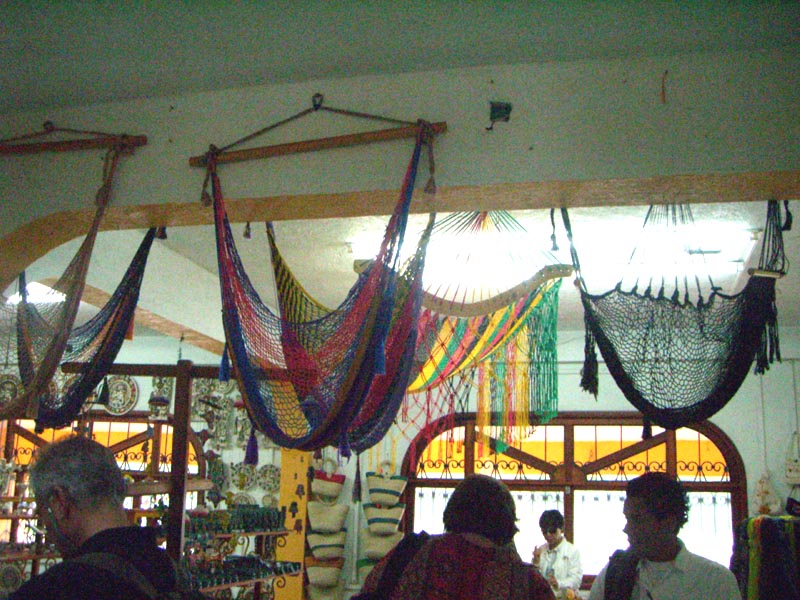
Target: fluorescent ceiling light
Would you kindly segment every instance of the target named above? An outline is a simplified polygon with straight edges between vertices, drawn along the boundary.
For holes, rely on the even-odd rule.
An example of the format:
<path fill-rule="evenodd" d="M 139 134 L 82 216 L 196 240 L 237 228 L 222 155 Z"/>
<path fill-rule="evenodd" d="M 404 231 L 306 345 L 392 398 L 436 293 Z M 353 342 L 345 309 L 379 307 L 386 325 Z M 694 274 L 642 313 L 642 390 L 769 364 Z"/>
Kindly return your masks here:
<path fill-rule="evenodd" d="M 47 304 L 64 302 L 66 298 L 64 294 L 42 284 L 36 282 L 32 282 L 26 285 L 27 299 L 28 302 L 38 304 Z M 16 292 L 7 299 L 6 304 L 11 305 L 15 305 L 21 302 L 22 298 L 20 293 Z"/>

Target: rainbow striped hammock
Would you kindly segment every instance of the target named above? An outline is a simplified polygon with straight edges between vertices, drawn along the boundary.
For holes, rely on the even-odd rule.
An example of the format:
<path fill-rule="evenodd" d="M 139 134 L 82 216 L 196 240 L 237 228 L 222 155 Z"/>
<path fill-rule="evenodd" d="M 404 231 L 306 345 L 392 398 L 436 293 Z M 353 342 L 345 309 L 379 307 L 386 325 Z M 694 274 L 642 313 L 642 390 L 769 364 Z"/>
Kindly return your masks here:
<path fill-rule="evenodd" d="M 416 360 L 408 390 L 410 394 L 430 393 L 448 379 L 457 376 L 467 376 L 477 388 L 478 414 L 483 417 L 482 422 L 488 425 L 493 414 L 501 414 L 505 425 L 527 426 L 531 413 L 544 423 L 558 413 L 556 328 L 559 292 L 564 271 L 557 267 L 544 269 L 531 279 L 531 289 L 506 306 L 499 307 L 484 315 L 464 315 L 446 314 L 424 306 L 419 321 Z"/>
<path fill-rule="evenodd" d="M 415 343 L 415 325 L 419 314 L 425 234 L 414 257 L 401 272 L 399 255 L 407 223 L 408 212 L 416 178 L 423 137 L 421 126 L 401 190 L 401 195 L 388 224 L 379 254 L 368 270 L 360 276 L 342 304 L 336 310 L 328 311 L 309 298 L 286 269 L 274 242 L 274 231 L 268 226 L 281 314 L 274 314 L 259 297 L 243 267 L 232 236 L 223 201 L 221 186 L 213 158 L 207 164 L 213 195 L 224 326 L 229 357 L 253 426 L 280 446 L 308 451 L 336 445 L 344 457 L 369 447 L 381 439 L 392 422 L 402 399 Z"/>

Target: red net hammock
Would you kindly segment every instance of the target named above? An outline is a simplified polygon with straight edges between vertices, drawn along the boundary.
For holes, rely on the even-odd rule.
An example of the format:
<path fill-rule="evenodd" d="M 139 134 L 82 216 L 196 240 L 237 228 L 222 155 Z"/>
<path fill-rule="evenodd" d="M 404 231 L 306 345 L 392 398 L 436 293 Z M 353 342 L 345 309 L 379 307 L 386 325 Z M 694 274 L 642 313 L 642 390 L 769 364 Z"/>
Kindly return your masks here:
<path fill-rule="evenodd" d="M 6 355 L 6 371 L 11 354 L 17 358 L 17 372 L 12 376 L 19 381 L 19 388 L 13 393 L 5 393 L 0 408 L 0 419 L 35 418 L 39 427 L 66 425 L 76 416 L 82 403 L 106 373 L 108 365 L 112 364 L 122 341 L 115 338 L 119 331 L 124 338 L 138 295 L 136 275 L 114 295 L 107 308 L 85 326 L 73 329 L 100 223 L 110 198 L 114 174 L 120 155 L 131 150 L 124 135 L 109 139 L 115 143 L 106 154 L 102 184 L 96 196 L 96 211 L 88 232 L 77 252 L 53 288 L 42 298 L 34 301 L 27 296 L 24 273 L 20 277 L 19 301 L 14 304 L 6 302 L 0 308 L 0 330 L 3 336 Z M 52 387 L 55 372 L 64 360 L 91 360 L 96 363 L 88 366 L 73 380 L 66 395 L 59 397 Z M 146 261 L 147 242 L 138 256 L 143 252 Z M 73 130 L 57 130 L 50 128 L 45 133 Z M 100 142 L 95 138 L 87 141 L 91 144 Z M 68 143 L 80 145 L 84 140 L 79 141 Z"/>
<path fill-rule="evenodd" d="M 303 294 L 296 293 L 300 287 L 286 281 L 288 270 L 275 271 L 277 288 L 282 290 L 279 315 L 264 304 L 250 281 L 238 255 L 224 207 L 221 185 L 212 156 L 208 163 L 208 175 L 212 183 L 224 324 L 228 353 L 248 412 L 254 426 L 282 447 L 313 450 L 336 445 L 344 456 L 368 446 L 382 427 L 384 413 L 391 410 L 379 390 L 404 377 L 398 367 L 409 352 L 418 306 L 419 285 L 424 247 L 403 271 L 400 256 L 421 148 L 427 137 L 424 125 L 420 124 L 412 157 L 407 170 L 399 200 L 389 222 L 376 260 L 358 280 L 339 307 L 329 312 Z M 273 238 L 273 257 L 277 253 Z"/>

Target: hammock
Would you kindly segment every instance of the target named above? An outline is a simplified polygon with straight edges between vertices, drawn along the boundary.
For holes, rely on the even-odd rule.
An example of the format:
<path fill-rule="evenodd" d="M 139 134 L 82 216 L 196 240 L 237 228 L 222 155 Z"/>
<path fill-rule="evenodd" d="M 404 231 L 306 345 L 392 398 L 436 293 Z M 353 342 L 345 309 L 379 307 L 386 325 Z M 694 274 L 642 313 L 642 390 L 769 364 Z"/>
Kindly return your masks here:
<path fill-rule="evenodd" d="M 781 275 L 785 264 L 778 203 L 770 200 L 759 266 L 742 291 L 734 295 L 725 295 L 714 286 L 706 299 L 690 300 L 688 290 L 681 299 L 677 285 L 674 294 L 666 295 L 663 284 L 657 293 L 649 285 L 643 293 L 636 288 L 623 292 L 620 281 L 613 290 L 597 295 L 589 294 L 581 275 L 577 254 L 572 246 L 573 262 L 579 278 L 586 327 L 585 360 L 581 387 L 596 396 L 598 390 L 595 345 L 599 348 L 608 369 L 625 396 L 645 417 L 645 438 L 649 435 L 649 422 L 668 429 L 676 429 L 708 418 L 720 410 L 737 392 L 754 361 L 756 374 L 762 374 L 776 357 L 780 360 L 775 299 L 775 277 Z M 566 209 L 561 210 L 571 245 L 572 234 Z"/>
<path fill-rule="evenodd" d="M 402 352 L 393 346 L 390 334 L 394 315 L 404 314 L 397 302 L 400 246 L 403 240 L 422 145 L 427 134 L 420 125 L 413 154 L 407 170 L 400 198 L 387 227 L 380 251 L 373 265 L 357 281 L 342 304 L 335 310 L 328 312 L 302 294 L 286 294 L 281 301 L 280 315 L 274 314 L 261 300 L 246 274 L 236 249 L 223 203 L 221 186 L 213 157 L 208 162 L 208 174 L 212 184 L 224 325 L 230 357 L 248 413 L 254 426 L 282 447 L 312 450 L 335 444 L 346 457 L 350 452 L 349 430 L 357 421 L 363 427 L 371 418 L 360 413 L 369 404 L 369 392 L 377 375 L 387 375 L 387 352 Z M 278 275 L 275 282 L 280 290 L 285 284 Z M 364 440 L 372 435 L 359 434 L 357 439 Z M 368 442 L 358 441 L 359 448 Z"/>
<path fill-rule="evenodd" d="M 485 360 L 511 340 L 517 332 L 528 324 L 541 303 L 557 306 L 558 292 L 560 281 L 551 279 L 543 282 L 536 288 L 510 305 L 483 316 L 475 317 L 462 317 L 439 314 L 427 308 L 423 309 L 419 322 L 418 360 L 415 371 L 417 375 L 408 386 L 409 392 L 417 392 L 437 386 L 450 377 Z"/>
<path fill-rule="evenodd" d="M 63 295 L 63 301 L 53 301 L 34 306 L 27 301 L 24 286 L 20 290 L 22 300 L 14 307 L 4 304 L 0 309 L 0 322 L 4 334 L 8 336 L 7 349 L 11 347 L 14 335 L 21 382 L 23 387 L 21 392 L 0 407 L 0 419 L 23 418 L 37 418 L 39 413 L 39 399 L 47 396 L 50 384 L 66 350 L 83 291 L 87 272 L 99 226 L 109 200 L 113 175 L 120 155 L 125 149 L 124 144 L 118 144 L 107 152 L 104 165 L 103 182 L 96 196 L 97 207 L 89 230 L 82 244 L 54 287 Z"/>
<path fill-rule="evenodd" d="M 413 363 L 414 350 L 416 346 L 417 323 L 422 295 L 422 274 L 427 243 L 434 223 L 434 215 L 431 215 L 413 256 L 403 268 L 397 279 L 397 296 L 386 344 L 386 373 L 376 375 L 370 386 L 365 401 L 348 432 L 348 445 L 353 451 L 360 452 L 373 446 L 381 440 L 391 426 L 402 402 Z M 281 316 L 285 322 L 306 323 L 319 320 L 334 312 L 323 306 L 306 292 L 287 266 L 277 246 L 272 226 L 268 223 L 267 230 Z M 310 345 L 313 339 L 304 338 L 304 342 Z M 363 271 L 358 277 L 367 277 Z"/>
<path fill-rule="evenodd" d="M 71 331 L 62 362 L 78 362 L 83 364 L 80 371 L 69 379 L 61 395 L 55 396 L 48 394 L 39 398 L 39 411 L 35 429 L 58 428 L 69 425 L 78 415 L 87 398 L 105 376 L 114 362 L 132 322 L 149 253 L 156 231 L 153 227 L 147 233 L 120 283 L 112 296 L 102 309 L 91 320 Z M 27 303 L 28 308 L 32 313 L 36 308 Z"/>

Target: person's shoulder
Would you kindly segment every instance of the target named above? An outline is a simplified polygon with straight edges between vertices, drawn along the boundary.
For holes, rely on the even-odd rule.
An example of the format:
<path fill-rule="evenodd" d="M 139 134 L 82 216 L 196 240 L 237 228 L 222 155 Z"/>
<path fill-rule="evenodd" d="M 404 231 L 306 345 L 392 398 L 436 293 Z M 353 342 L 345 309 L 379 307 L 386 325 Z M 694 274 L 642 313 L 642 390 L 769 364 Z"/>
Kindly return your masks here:
<path fill-rule="evenodd" d="M 703 573 L 705 578 L 712 578 L 730 580 L 736 580 L 733 572 L 727 567 L 713 560 L 694 553 L 684 548 L 681 566 L 688 571 Z"/>
<path fill-rule="evenodd" d="M 684 547 L 677 557 L 677 562 L 682 562 L 688 565 L 692 565 L 693 568 L 707 568 L 711 570 L 722 569 L 727 569 L 719 563 L 713 560 L 700 555 L 693 552 Z"/>
<path fill-rule="evenodd" d="M 14 594 L 10 596 L 9 600 L 51 600 L 59 599 L 68 600 L 86 598 L 86 585 L 92 585 L 95 579 L 91 568 L 81 565 L 75 566 L 63 562 L 54 565 L 44 572 L 31 578 L 20 587 Z"/>
<path fill-rule="evenodd" d="M 569 540 L 564 539 L 562 543 L 565 543 L 565 549 L 564 547 L 565 552 L 569 553 L 570 554 L 579 554 L 579 550 L 577 546 L 571 542 L 567 541 Z"/>
<path fill-rule="evenodd" d="M 96 600 L 135 600 L 136 595 L 131 595 L 131 586 L 108 572 L 90 565 L 71 561 L 64 561 L 54 565 L 44 572 L 32 578 L 24 584 L 8 600 L 85 600 L 89 598 Z"/>

